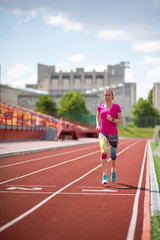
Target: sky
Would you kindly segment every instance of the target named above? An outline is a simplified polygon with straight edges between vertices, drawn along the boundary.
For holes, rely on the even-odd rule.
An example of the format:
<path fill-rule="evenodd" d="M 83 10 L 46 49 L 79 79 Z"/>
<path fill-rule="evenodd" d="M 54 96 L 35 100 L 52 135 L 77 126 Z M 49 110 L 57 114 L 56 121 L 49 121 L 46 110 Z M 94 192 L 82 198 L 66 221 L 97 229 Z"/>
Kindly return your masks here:
<path fill-rule="evenodd" d="M 149 91 L 152 89 L 155 82 L 160 82 L 160 0 L 81 0 L 34 0 L 30 1 L 18 0 L 0 0 L 0 54 L 1 76 L 1 83 L 20 88 L 28 84 L 32 84 L 37 83 L 37 70 L 38 63 L 51 66 L 56 65 L 56 71 L 74 71 L 78 68 L 83 68 L 87 71 L 104 71 L 108 65 L 115 65 L 121 62 L 128 62 L 125 72 L 125 82 L 137 82 L 137 100 L 141 97 L 147 99 Z"/>

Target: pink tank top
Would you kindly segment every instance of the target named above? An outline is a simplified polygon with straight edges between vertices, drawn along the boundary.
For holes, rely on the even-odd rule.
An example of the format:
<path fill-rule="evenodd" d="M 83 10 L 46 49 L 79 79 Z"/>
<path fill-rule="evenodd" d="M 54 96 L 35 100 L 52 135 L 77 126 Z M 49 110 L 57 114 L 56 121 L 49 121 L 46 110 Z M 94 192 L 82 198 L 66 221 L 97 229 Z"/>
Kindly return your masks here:
<path fill-rule="evenodd" d="M 106 110 L 104 107 L 104 104 L 99 105 L 97 109 L 100 114 L 101 118 L 101 122 L 100 131 L 101 132 L 108 135 L 113 135 L 118 134 L 117 124 L 113 123 L 115 122 L 110 122 L 107 118 L 108 113 L 112 118 L 117 119 L 118 113 L 121 112 L 121 109 L 119 105 L 114 103 L 111 108 L 111 109 Z"/>

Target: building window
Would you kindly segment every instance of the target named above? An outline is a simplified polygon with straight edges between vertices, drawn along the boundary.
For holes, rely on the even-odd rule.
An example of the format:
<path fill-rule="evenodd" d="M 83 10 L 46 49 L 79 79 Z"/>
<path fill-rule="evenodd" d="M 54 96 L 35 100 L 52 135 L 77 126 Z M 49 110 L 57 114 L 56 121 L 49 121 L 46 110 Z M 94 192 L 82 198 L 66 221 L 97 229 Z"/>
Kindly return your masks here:
<path fill-rule="evenodd" d="M 57 75 L 53 75 L 52 74 L 51 79 L 59 79 L 59 76 Z"/>
<path fill-rule="evenodd" d="M 81 79 L 81 75 L 74 75 L 74 79 Z"/>
<path fill-rule="evenodd" d="M 65 79 L 70 79 L 70 76 L 68 75 L 63 75 L 62 78 Z"/>
<path fill-rule="evenodd" d="M 96 75 L 96 79 L 103 79 L 105 77 L 102 75 Z"/>
<path fill-rule="evenodd" d="M 85 79 L 92 79 L 92 75 L 85 75 Z"/>

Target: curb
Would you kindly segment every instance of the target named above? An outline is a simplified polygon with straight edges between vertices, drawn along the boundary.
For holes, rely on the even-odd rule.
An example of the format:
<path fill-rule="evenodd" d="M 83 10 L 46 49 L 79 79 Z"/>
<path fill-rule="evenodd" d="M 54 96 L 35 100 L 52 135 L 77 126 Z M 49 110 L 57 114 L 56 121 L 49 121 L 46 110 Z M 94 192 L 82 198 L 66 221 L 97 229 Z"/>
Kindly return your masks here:
<path fill-rule="evenodd" d="M 155 215 L 155 211 L 160 211 L 160 201 L 159 188 L 158 184 L 155 170 L 153 157 L 150 143 L 149 146 L 149 151 L 150 167 L 150 176 L 151 192 L 151 216 L 154 216 Z"/>
<path fill-rule="evenodd" d="M 73 147 L 78 145 L 78 146 L 90 144 L 93 142 L 85 142 L 81 143 L 83 142 L 75 144 L 70 143 L 69 145 L 58 146 L 50 147 L 43 147 L 35 149 L 31 149 L 21 150 L 6 152 L 0 153 L 0 159 L 3 158 L 15 156 L 28 154 L 41 152 L 50 151 L 57 149 L 65 148 L 69 147 Z"/>
<path fill-rule="evenodd" d="M 149 157 L 149 145 L 150 143 L 148 139 L 148 148 L 147 155 L 146 172 L 146 179 L 145 188 L 144 205 L 144 210 L 143 225 L 142 240 L 150 240 L 151 238 L 151 232 L 150 215 L 150 179 L 149 162 L 150 158 Z"/>

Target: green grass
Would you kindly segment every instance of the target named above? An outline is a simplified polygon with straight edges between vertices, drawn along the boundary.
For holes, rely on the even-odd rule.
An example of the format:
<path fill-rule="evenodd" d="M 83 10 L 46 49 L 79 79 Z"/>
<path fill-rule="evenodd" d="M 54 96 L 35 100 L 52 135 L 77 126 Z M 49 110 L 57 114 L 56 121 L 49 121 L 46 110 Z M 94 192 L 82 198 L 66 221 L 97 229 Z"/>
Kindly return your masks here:
<path fill-rule="evenodd" d="M 153 153 L 153 158 L 155 167 L 156 177 L 157 175 L 157 180 L 159 187 L 160 190 L 160 157 L 157 156 L 159 155 L 154 155 Z M 154 152 L 157 148 L 158 147 L 158 143 L 156 142 L 151 142 L 152 153 L 153 152 L 154 154 Z"/>
<path fill-rule="evenodd" d="M 118 126 L 119 137 L 123 137 L 136 138 L 152 138 L 153 136 L 153 134 L 154 128 L 142 128 L 132 127 L 128 127 L 125 129 L 124 130 L 122 126 Z"/>
<path fill-rule="evenodd" d="M 151 217 L 151 236 L 152 240 L 160 240 L 160 213 L 158 210 L 155 215 Z M 160 157 L 157 157 L 159 156 L 153 154 L 154 166 L 155 164 L 155 170 L 157 178 L 158 186 L 159 184 L 159 190 L 160 188 Z M 158 147 L 158 143 L 156 142 L 151 142 L 151 145 L 152 153 L 154 153 L 154 152 L 157 148 Z"/>
<path fill-rule="evenodd" d="M 154 240 L 160 240 L 160 212 L 156 211 L 158 212 L 154 215 L 156 216 L 152 216 L 151 219 L 151 239 Z"/>

